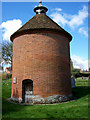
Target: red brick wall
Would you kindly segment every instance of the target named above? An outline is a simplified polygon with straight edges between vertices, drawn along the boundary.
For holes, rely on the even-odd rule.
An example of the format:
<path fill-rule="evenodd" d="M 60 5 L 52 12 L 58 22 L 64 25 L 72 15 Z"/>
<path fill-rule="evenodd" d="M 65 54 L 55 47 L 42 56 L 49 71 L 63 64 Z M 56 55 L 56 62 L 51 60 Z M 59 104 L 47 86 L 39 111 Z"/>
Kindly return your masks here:
<path fill-rule="evenodd" d="M 66 38 L 58 34 L 50 33 L 38 33 L 34 34 L 26 34 L 15 38 L 13 42 L 13 78 L 16 77 L 17 79 L 17 84 L 13 84 L 12 82 L 12 96 L 15 97 L 22 97 L 22 81 L 26 79 L 31 79 L 33 82 L 33 94 L 35 95 L 39 95 L 42 97 L 47 97 L 56 94 L 64 95 L 68 95 L 71 94 L 71 87 L 70 68 L 70 56 L 69 51 L 70 53 L 69 46 L 69 40 Z"/>

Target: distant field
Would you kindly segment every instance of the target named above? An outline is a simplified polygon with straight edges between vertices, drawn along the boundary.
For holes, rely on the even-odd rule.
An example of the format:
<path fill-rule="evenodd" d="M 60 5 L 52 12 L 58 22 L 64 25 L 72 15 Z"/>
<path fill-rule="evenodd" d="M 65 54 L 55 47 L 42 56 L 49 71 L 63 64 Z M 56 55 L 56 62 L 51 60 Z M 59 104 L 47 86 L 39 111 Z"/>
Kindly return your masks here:
<path fill-rule="evenodd" d="M 88 86 L 88 79 L 86 78 L 81 79 L 83 78 L 77 78 L 76 80 L 76 84 L 75 82 L 76 86 Z"/>
<path fill-rule="evenodd" d="M 2 103 L 3 107 L 2 111 L 3 115 L 3 120 L 5 119 L 8 120 L 13 120 L 13 118 L 19 118 L 21 120 L 20 118 L 37 118 L 35 119 L 40 118 L 49 118 L 51 120 L 54 118 L 60 118 L 58 119 L 63 118 L 88 118 L 88 80 L 83 79 L 83 81 L 81 78 L 77 78 L 79 79 L 76 79 L 76 88 L 74 88 L 72 89 L 74 96 L 78 99 L 74 101 L 69 101 L 65 103 L 60 104 L 44 105 L 38 105 L 28 106 L 24 106 L 16 104 L 10 103 L 6 101 L 6 98 L 9 98 L 11 95 L 11 79 L 7 80 L 3 80 L 2 90 L 3 92 L 2 98 L 3 102 Z M 41 119 L 44 120 L 46 119 Z"/>

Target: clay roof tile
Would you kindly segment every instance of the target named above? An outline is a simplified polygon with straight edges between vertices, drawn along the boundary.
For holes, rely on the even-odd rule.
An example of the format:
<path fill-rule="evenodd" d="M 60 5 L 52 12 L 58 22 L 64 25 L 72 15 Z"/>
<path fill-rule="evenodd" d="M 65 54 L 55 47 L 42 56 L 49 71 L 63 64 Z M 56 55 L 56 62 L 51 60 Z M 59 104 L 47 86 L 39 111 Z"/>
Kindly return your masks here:
<path fill-rule="evenodd" d="M 45 14 L 41 13 L 43 14 L 37 14 L 26 23 L 18 30 L 13 34 L 11 35 L 11 41 L 14 41 L 12 39 L 15 38 L 13 37 L 19 33 L 23 32 L 24 31 L 28 31 L 26 30 L 31 31 L 37 29 L 45 29 L 49 30 L 47 29 L 52 30 L 58 31 L 65 34 L 69 39 L 70 41 L 72 38 L 72 36 L 61 27 L 49 17 Z"/>

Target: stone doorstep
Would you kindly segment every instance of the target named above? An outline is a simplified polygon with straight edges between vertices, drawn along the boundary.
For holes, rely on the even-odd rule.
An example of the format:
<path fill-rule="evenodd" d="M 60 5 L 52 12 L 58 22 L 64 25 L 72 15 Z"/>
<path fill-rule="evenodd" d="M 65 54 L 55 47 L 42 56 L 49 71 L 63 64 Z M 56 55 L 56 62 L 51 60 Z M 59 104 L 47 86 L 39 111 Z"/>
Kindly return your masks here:
<path fill-rule="evenodd" d="M 72 94 L 68 95 L 70 96 L 60 95 L 55 95 L 44 98 L 40 97 L 42 96 L 36 95 L 37 96 L 32 96 L 32 98 L 30 98 L 32 102 L 30 103 L 22 103 L 22 98 L 15 98 L 11 97 L 9 101 L 16 103 L 28 105 L 37 104 L 52 104 L 66 102 L 72 100 L 73 96 L 72 98 Z"/>

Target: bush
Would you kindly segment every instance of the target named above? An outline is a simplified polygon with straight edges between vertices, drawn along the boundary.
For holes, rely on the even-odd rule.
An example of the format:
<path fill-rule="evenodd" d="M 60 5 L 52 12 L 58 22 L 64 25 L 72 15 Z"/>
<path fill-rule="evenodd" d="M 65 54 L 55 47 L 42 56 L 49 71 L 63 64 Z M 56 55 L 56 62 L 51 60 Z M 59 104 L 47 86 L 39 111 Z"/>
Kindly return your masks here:
<path fill-rule="evenodd" d="M 4 71 L 2 74 L 2 79 L 6 79 L 6 75 Z"/>
<path fill-rule="evenodd" d="M 8 74 L 6 75 L 7 79 L 12 78 L 12 74 Z"/>
<path fill-rule="evenodd" d="M 81 77 L 82 75 L 80 73 L 80 69 L 74 69 L 71 71 L 71 75 L 72 74 L 74 78 Z"/>
<path fill-rule="evenodd" d="M 12 77 L 12 74 L 8 74 L 4 72 L 2 74 L 2 80 L 9 79 Z"/>

